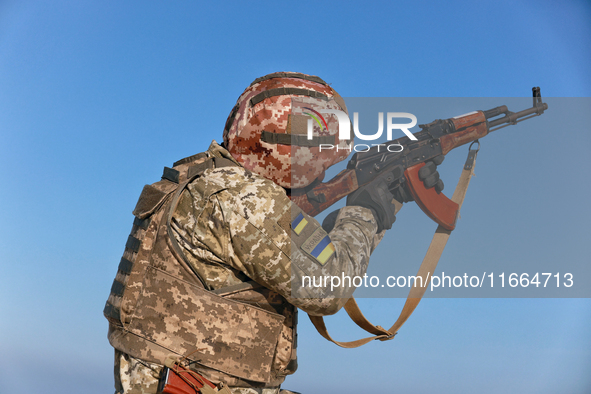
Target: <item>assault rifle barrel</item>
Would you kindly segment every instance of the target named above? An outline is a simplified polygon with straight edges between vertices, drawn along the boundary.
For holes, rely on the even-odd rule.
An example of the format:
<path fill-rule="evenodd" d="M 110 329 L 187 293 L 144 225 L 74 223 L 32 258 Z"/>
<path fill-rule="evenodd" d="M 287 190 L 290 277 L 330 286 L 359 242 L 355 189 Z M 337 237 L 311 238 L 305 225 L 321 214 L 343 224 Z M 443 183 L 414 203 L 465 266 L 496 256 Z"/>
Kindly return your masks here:
<path fill-rule="evenodd" d="M 541 94 L 539 86 L 532 88 L 533 98 L 533 105 L 531 108 L 521 111 L 515 113 L 508 110 L 507 106 L 500 106 L 487 111 L 483 111 L 487 119 L 495 117 L 504 113 L 505 116 L 495 120 L 489 121 L 489 131 L 493 131 L 507 126 L 516 124 L 532 117 L 541 115 L 548 108 L 547 104 L 542 102 Z M 501 126 L 493 130 L 492 127 Z"/>

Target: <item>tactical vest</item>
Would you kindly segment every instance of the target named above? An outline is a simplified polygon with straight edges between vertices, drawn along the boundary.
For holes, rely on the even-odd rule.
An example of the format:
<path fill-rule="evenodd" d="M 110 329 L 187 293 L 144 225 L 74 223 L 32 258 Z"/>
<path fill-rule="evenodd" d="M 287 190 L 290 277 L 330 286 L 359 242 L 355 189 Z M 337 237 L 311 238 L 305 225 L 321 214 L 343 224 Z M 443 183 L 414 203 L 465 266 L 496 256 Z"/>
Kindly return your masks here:
<path fill-rule="evenodd" d="M 297 365 L 295 353 L 296 339 L 297 310 L 277 294 L 252 282 L 248 282 L 212 291 L 207 284 L 207 278 L 200 278 L 187 261 L 172 232 L 171 221 L 178 200 L 186 185 L 211 168 L 237 165 L 231 161 L 208 152 L 192 156 L 175 163 L 173 168 L 165 167 L 161 181 L 144 187 L 133 213 L 136 216 L 103 313 L 110 323 L 109 340 L 113 347 L 133 357 L 162 365 L 168 357 L 185 357 L 198 364 L 237 378 L 267 384 L 280 384 L 285 375 L 295 372 Z"/>

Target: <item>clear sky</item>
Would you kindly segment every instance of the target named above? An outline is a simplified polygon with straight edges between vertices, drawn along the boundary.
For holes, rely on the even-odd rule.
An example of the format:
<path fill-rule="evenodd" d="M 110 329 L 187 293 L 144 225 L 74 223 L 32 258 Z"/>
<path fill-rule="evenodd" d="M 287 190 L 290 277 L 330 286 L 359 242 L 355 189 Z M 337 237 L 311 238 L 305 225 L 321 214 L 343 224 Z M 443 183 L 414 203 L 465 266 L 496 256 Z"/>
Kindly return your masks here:
<path fill-rule="evenodd" d="M 541 86 L 543 96 L 557 98 L 546 115 L 484 139 L 474 179 L 457 229 L 452 235 L 438 271 L 475 262 L 490 271 L 503 267 L 532 272 L 538 262 L 556 271 L 589 262 L 589 147 L 589 99 L 559 99 L 591 96 L 591 4 L 587 1 L 502 1 L 290 2 L 22 1 L 0 1 L 0 148 L 2 221 L 0 227 L 0 355 L 0 393 L 112 393 L 113 352 L 106 338 L 107 322 L 101 314 L 133 219 L 131 212 L 144 184 L 158 181 L 163 166 L 206 149 L 212 139 L 220 140 L 225 120 L 240 93 L 253 79 L 274 71 L 297 71 L 320 76 L 346 97 L 529 97 L 531 86 Z M 502 392 L 583 393 L 591 392 L 591 300 L 566 298 L 427 298 L 392 342 L 377 342 L 355 350 L 340 349 L 319 336 L 305 317 L 301 315 L 298 352 L 300 368 L 283 386 L 303 393 L 376 391 L 414 393 Z M 420 262 L 435 227 L 418 208 L 408 204 L 370 265 Z M 403 304 L 401 299 L 361 299 L 360 304 L 375 323 L 389 327 Z M 337 339 L 356 339 L 361 333 L 341 314 L 327 320 L 329 328 Z M 466 154 L 462 151 L 447 158 L 440 169 L 450 194 Z M 580 275 L 578 285 L 590 286 L 591 277 Z M 437 116 L 454 117 L 442 107 Z"/>

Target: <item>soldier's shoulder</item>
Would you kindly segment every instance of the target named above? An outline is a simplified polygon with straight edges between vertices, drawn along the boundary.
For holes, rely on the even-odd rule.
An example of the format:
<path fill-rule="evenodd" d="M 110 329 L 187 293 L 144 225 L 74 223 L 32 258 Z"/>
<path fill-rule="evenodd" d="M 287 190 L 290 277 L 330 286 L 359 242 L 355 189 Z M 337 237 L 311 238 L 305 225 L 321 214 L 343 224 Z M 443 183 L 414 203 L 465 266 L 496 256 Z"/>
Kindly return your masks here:
<path fill-rule="evenodd" d="M 289 212 L 291 205 L 291 201 L 287 196 L 285 189 L 271 181 L 259 175 L 241 167 L 226 167 L 212 170 L 208 175 L 212 182 L 217 182 L 218 185 L 224 187 L 224 192 L 219 195 L 220 201 L 225 203 L 226 207 L 244 218 L 256 227 L 264 226 L 271 219 L 276 220 L 280 217 L 285 216 L 285 212 Z"/>
<path fill-rule="evenodd" d="M 275 198 L 278 196 L 283 196 L 287 198 L 285 189 L 278 185 L 272 181 L 265 178 L 242 167 L 235 166 L 212 169 L 205 174 L 205 181 L 208 182 L 218 184 L 232 193 L 241 195 L 244 200 L 256 196 L 260 197 Z"/>

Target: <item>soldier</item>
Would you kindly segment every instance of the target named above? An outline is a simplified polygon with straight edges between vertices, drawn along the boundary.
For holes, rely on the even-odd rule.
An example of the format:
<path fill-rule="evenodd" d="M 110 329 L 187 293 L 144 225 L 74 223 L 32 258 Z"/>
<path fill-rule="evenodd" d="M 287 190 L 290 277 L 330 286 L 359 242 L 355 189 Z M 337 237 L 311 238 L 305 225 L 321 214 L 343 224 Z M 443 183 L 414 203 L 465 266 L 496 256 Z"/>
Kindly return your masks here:
<path fill-rule="evenodd" d="M 156 393 L 163 364 L 178 361 L 231 393 L 279 393 L 284 377 L 296 371 L 297 308 L 316 316 L 335 314 L 353 293 L 354 287 L 343 286 L 330 293 L 326 288 L 301 286 L 301 276 L 364 275 L 372 252 L 395 219 L 393 195 L 380 184 L 362 188 L 348 197 L 347 206 L 329 216 L 323 227 L 289 200 L 288 193 L 322 180 L 325 169 L 348 157 L 353 140 L 338 140 L 338 118 L 326 115 L 311 141 L 306 137 L 309 115 L 297 113 L 296 108 L 346 110 L 344 100 L 319 77 L 296 73 L 275 73 L 256 79 L 240 96 L 226 123 L 222 146 L 213 141 L 207 151 L 178 161 L 170 168 L 165 167 L 161 182 L 145 186 L 133 213 L 135 218 L 104 312 L 109 322 L 109 341 L 115 349 L 115 393 Z M 442 186 L 434 166 L 425 186 Z M 319 143 L 329 141 L 341 149 L 319 150 Z M 403 189 L 394 195 L 404 196 Z"/>

